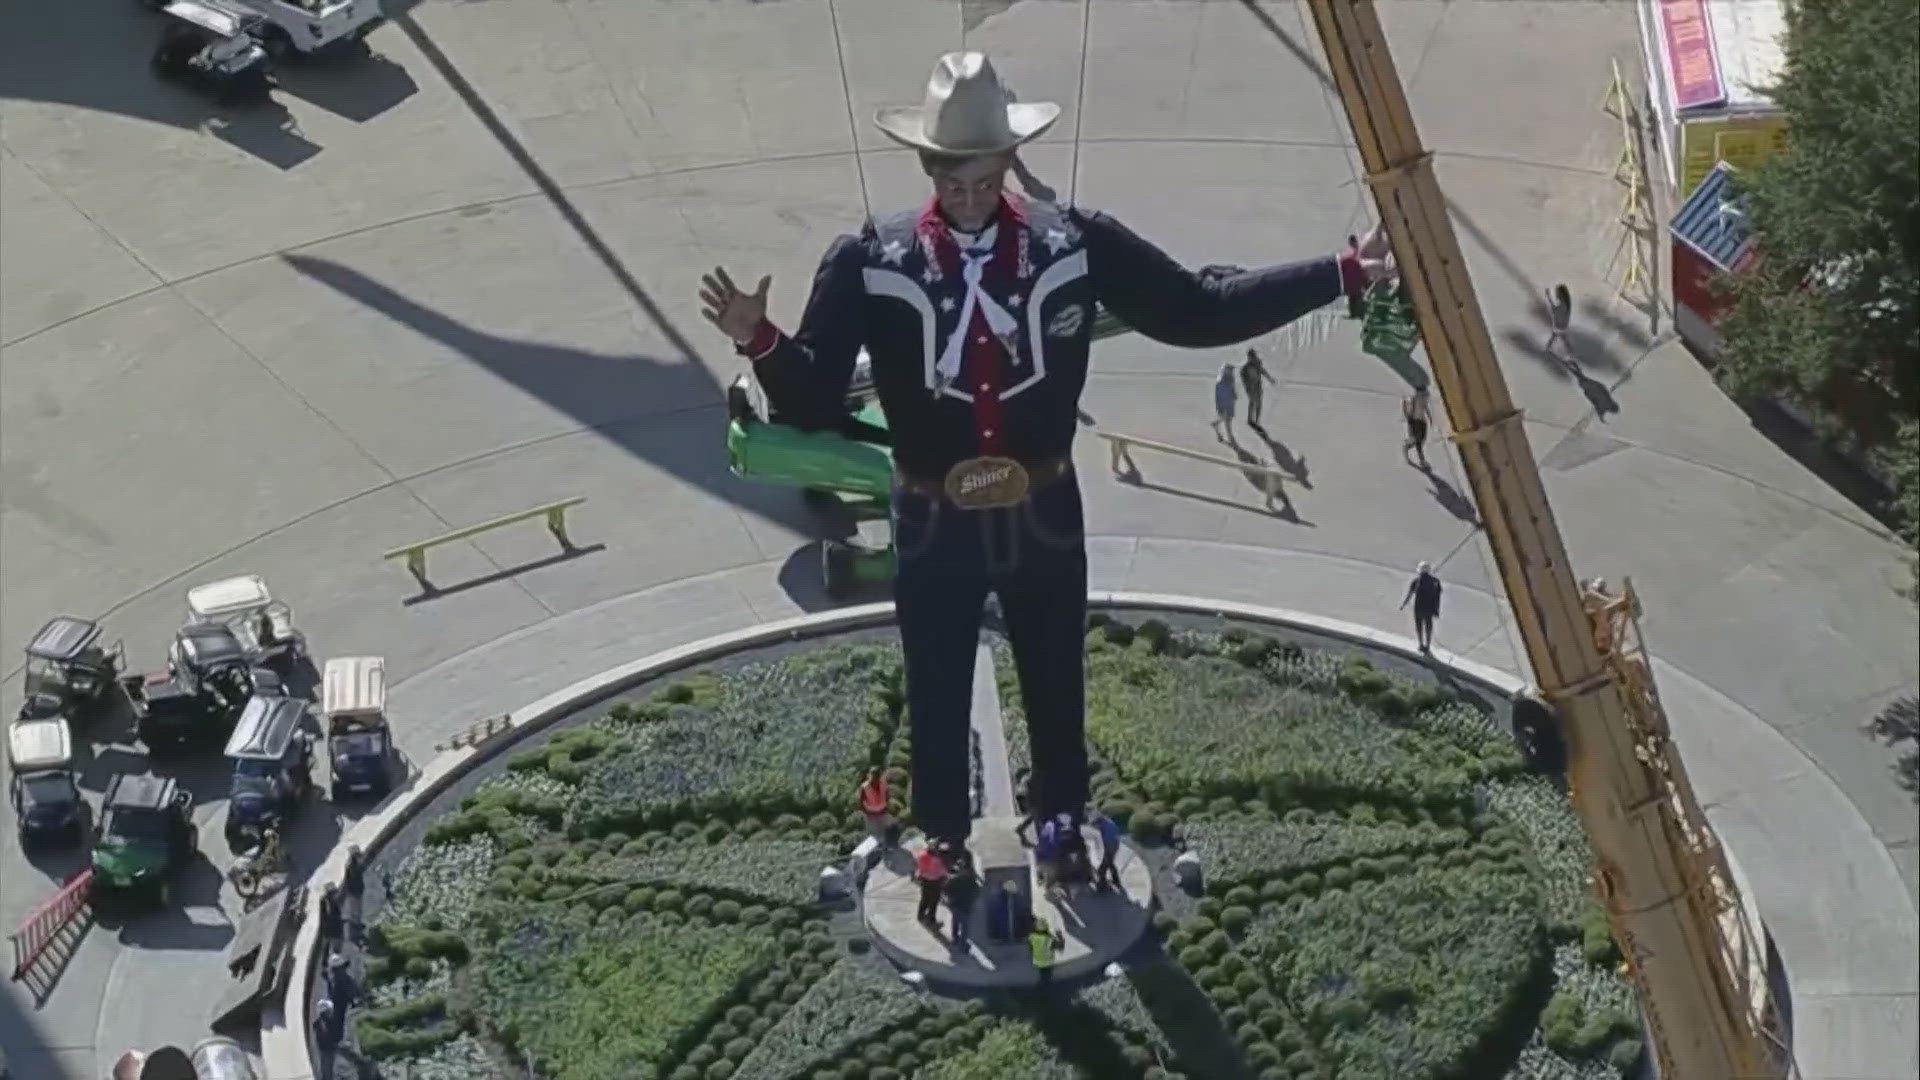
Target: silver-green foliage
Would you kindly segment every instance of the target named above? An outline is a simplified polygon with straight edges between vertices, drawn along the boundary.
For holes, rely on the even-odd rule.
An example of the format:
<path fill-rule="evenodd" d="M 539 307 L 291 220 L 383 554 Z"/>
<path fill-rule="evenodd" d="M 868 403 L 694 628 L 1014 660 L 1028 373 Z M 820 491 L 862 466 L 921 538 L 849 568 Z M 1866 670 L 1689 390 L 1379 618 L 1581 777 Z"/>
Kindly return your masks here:
<path fill-rule="evenodd" d="M 1250 821 L 1202 818 L 1182 823 L 1181 834 L 1188 846 L 1200 856 L 1210 887 L 1259 882 L 1356 858 L 1454 847 L 1468 840 L 1466 830 L 1432 825 L 1360 824 L 1330 813 L 1305 820 Z"/>
<path fill-rule="evenodd" d="M 1548 919 L 1565 923 L 1577 922 L 1592 893 L 1588 885 L 1593 856 L 1581 824 L 1568 799 L 1550 780 L 1534 774 L 1494 782 L 1486 786 L 1489 807 L 1520 830 L 1542 871 L 1541 881 Z"/>
<path fill-rule="evenodd" d="M 1124 977 L 1111 977 L 1080 990 L 1076 996 L 1079 1001 L 1103 1015 L 1114 1027 L 1129 1031 L 1144 1038 L 1165 1056 L 1171 1057 L 1172 1051 L 1167 1039 L 1128 978 Z"/>
<path fill-rule="evenodd" d="M 463 1032 L 426 1054 L 389 1060 L 381 1064 L 381 1075 L 406 1080 L 474 1080 L 495 1075 L 497 1071 L 494 1063 L 480 1042 L 471 1035 Z"/>
<path fill-rule="evenodd" d="M 590 823 L 626 820 L 635 810 L 694 806 L 721 800 L 740 802 L 780 799 L 803 804 L 845 801 L 881 738 L 889 714 L 879 695 L 897 650 L 872 646 L 826 650 L 778 661 L 745 666 L 711 683 L 712 698 L 672 707 L 663 719 L 608 727 L 618 734 L 613 745 L 584 765 L 569 821 Z"/>
<path fill-rule="evenodd" d="M 1424 870 L 1347 890 L 1326 892 L 1260 919 L 1245 944 L 1272 982 L 1318 1032 L 1322 1051 L 1353 1075 L 1408 1076 L 1452 1075 L 1464 1066 L 1479 1041 L 1547 960 L 1548 943 L 1532 881 L 1511 866 L 1476 865 L 1447 870 Z"/>
<path fill-rule="evenodd" d="M 881 964 L 870 958 L 846 957 L 817 982 L 772 1027 L 734 1073 L 733 1080 L 782 1080 L 802 1074 L 815 1063 L 835 1060 L 841 1052 L 927 1009 L 924 997 L 907 988 Z"/>
<path fill-rule="evenodd" d="M 837 849 L 831 844 L 800 840 L 745 840 L 712 847 L 671 848 L 633 857 L 602 858 L 587 865 L 585 872 L 590 878 L 643 884 L 723 890 L 781 904 L 806 904 L 817 898 L 819 869 L 838 862 Z"/>
<path fill-rule="evenodd" d="M 491 869 L 496 850 L 494 841 L 484 834 L 467 840 L 438 844 L 423 844 L 402 860 L 392 877 L 387 898 L 377 920 L 383 924 L 423 924 L 429 919 L 438 919 L 446 929 L 457 931 L 468 926 Z"/>

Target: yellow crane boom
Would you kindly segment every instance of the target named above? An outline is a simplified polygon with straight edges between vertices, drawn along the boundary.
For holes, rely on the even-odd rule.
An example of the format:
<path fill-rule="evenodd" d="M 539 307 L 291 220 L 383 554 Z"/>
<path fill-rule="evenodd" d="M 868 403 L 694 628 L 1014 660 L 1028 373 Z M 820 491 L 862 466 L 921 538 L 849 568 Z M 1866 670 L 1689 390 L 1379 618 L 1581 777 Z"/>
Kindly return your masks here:
<path fill-rule="evenodd" d="M 1788 1077 L 1794 1073 L 1755 937 L 1742 915 L 1737 886 L 1670 739 L 1637 625 L 1638 606 L 1629 581 L 1620 595 L 1577 585 L 1521 421 L 1506 385 L 1427 151 L 1422 147 L 1372 0 L 1309 0 L 1316 27 L 1403 277 L 1408 284 L 1432 368 L 1541 697 L 1557 713 L 1567 745 L 1573 801 L 1596 855 L 1596 886 L 1641 995 L 1651 1042 L 1664 1076 L 1678 1080 Z"/>

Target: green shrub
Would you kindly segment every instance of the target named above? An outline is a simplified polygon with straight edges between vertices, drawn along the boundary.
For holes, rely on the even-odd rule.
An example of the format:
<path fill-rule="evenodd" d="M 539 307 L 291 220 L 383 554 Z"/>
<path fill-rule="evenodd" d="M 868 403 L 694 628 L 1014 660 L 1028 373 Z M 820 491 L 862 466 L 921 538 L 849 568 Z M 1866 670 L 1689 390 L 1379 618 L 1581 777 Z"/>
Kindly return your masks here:
<path fill-rule="evenodd" d="M 1221 925 L 1230 933 L 1236 935 L 1244 933 L 1251 924 L 1254 918 L 1253 911 L 1247 906 L 1236 905 L 1226 908 L 1221 914 Z"/>
<path fill-rule="evenodd" d="M 1631 1076 L 1639 1065 L 1644 1049 L 1642 1041 L 1637 1038 L 1627 1038 L 1614 1043 L 1607 1055 L 1609 1064 L 1623 1077 Z"/>
<path fill-rule="evenodd" d="M 1594 904 L 1583 916 L 1581 927 L 1582 943 L 1582 953 L 1588 963 L 1598 966 L 1612 967 L 1621 961 L 1622 956 L 1604 911 Z"/>

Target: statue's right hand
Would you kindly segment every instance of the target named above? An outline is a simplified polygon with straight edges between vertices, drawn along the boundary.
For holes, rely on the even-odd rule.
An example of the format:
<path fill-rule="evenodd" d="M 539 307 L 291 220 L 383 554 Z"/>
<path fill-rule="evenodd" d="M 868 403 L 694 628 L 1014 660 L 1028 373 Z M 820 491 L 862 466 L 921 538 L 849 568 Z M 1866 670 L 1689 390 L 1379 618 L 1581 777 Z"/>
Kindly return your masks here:
<path fill-rule="evenodd" d="M 765 315 L 770 276 L 764 276 L 753 293 L 742 292 L 723 268 L 717 267 L 710 273 L 703 276 L 700 295 L 703 305 L 703 315 L 738 345 L 745 346 L 751 341 Z"/>

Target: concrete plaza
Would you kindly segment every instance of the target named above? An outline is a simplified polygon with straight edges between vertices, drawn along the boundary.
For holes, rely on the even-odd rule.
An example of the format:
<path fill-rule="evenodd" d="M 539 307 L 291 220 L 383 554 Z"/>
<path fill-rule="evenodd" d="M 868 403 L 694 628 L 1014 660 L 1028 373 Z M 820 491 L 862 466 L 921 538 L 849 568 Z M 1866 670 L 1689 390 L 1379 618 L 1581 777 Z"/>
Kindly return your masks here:
<path fill-rule="evenodd" d="M 505 0 L 392 5 L 369 64 L 286 71 L 276 107 L 233 114 L 148 77 L 155 18 L 127 0 L 76 0 L 11 9 L 0 51 L 0 643 L 15 649 L 52 613 L 100 616 L 140 668 L 159 667 L 192 583 L 261 572 L 293 606 L 318 655 L 385 655 L 401 743 L 417 763 L 460 728 L 662 647 L 824 605 L 813 548 L 822 524 L 792 492 L 744 483 L 726 472 L 722 389 L 742 365 L 697 314 L 696 274 L 719 262 L 747 280 L 771 272 L 776 316 L 792 325 L 821 249 L 863 215 L 922 198 L 914 164 L 867 123 L 875 105 L 916 100 L 935 54 L 962 45 L 989 50 L 1023 98 L 1061 101 L 1066 115 L 1027 160 L 1062 195 L 1112 212 L 1186 262 L 1256 264 L 1330 252 L 1370 211 L 1303 5 L 1283 0 L 801 0 Z M 1381 11 L 1578 573 L 1635 579 L 1668 705 L 1708 811 L 1753 884 L 1790 976 L 1800 1058 L 1808 1080 L 1895 1080 L 1917 1072 L 1916 808 L 1859 724 L 1916 681 L 1916 617 L 1899 548 L 1879 526 L 1759 433 L 1672 337 L 1665 320 L 1617 299 L 1618 125 L 1597 109 L 1612 60 L 1638 66 L 1632 5 L 1580 0 L 1382 0 Z M 1439 645 L 1509 671 L 1524 668 L 1457 463 L 1436 445 L 1432 475 L 1400 459 L 1401 374 L 1360 352 L 1353 327 L 1337 322 L 1260 344 L 1280 384 L 1267 393 L 1268 443 L 1241 427 L 1239 446 L 1292 472 L 1291 515 L 1274 516 L 1243 474 L 1144 454 L 1142 484 L 1113 481 L 1096 439 L 1080 446 L 1097 587 L 1219 596 L 1401 630 L 1398 602 L 1416 560 L 1433 560 L 1449 586 Z M 237 903 L 215 883 L 168 917 L 90 932 L 43 1003 L 13 983 L 0 996 L 0 1037 L 20 1076 L 97 1078 L 122 1050 L 199 1039 Z M 1208 431 L 1213 373 L 1243 349 L 1188 354 L 1129 336 L 1100 344 L 1084 407 L 1098 427 L 1224 452 Z M 425 602 L 386 549 L 570 494 L 589 497 L 571 527 L 584 552 L 562 560 L 536 522 L 435 551 L 432 576 L 449 591 Z M 10 843 L 0 855 L 0 915 L 11 925 L 49 895 L 68 864 L 28 864 Z M 1545 355 L 1543 289 L 1561 281 L 1576 295 L 1575 373 Z M 202 809 L 208 851 L 219 850 L 218 801 Z M 15 664 L 0 707 L 18 705 Z"/>

